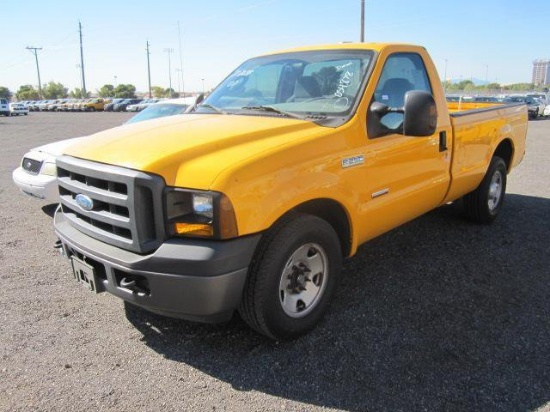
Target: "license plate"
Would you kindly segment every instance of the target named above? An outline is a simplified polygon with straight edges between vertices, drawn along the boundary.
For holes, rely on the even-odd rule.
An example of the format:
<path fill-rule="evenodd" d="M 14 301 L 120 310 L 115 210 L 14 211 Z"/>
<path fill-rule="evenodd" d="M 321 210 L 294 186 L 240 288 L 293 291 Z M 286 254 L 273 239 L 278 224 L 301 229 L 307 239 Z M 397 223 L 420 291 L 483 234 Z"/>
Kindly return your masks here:
<path fill-rule="evenodd" d="M 98 294 L 99 290 L 98 278 L 92 266 L 72 256 L 71 259 L 73 270 L 74 275 L 77 281 L 90 290 Z"/>

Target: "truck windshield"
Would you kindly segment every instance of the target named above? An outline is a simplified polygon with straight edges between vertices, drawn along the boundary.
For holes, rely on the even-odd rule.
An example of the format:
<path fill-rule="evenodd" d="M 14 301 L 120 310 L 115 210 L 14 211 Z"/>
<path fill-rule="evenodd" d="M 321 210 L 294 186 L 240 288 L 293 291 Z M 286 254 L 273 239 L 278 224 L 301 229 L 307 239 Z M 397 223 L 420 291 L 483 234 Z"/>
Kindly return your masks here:
<path fill-rule="evenodd" d="M 355 103 L 362 91 L 366 76 L 373 58 L 373 52 L 369 50 L 321 50 L 317 51 L 298 52 L 259 57 L 245 62 L 226 78 L 210 95 L 204 102 L 204 108 L 199 106 L 197 112 L 213 112 L 212 107 L 229 114 L 277 116 L 309 118 L 313 121 L 336 116 L 341 118 L 349 116 L 354 109 Z"/>

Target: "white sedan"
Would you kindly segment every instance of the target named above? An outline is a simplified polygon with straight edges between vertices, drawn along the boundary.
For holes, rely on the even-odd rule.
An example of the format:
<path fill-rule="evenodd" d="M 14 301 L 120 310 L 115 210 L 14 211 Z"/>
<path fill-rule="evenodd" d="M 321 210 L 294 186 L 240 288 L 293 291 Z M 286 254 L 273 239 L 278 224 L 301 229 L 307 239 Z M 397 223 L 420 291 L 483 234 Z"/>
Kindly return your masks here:
<path fill-rule="evenodd" d="M 15 103 L 10 103 L 9 106 L 10 116 L 21 115 L 28 115 L 29 111 L 28 107 L 23 103 L 17 102 Z"/>
<path fill-rule="evenodd" d="M 14 170 L 12 174 L 13 181 L 24 193 L 37 198 L 55 202 L 59 201 L 56 166 L 56 158 L 62 155 L 68 147 L 87 137 L 78 137 L 48 144 L 32 149 L 23 156 L 20 167 Z M 130 119 L 127 123 L 134 123 L 184 113 L 186 108 L 190 105 L 195 103 L 195 98 L 189 98 L 171 99 L 153 104 Z"/>
<path fill-rule="evenodd" d="M 57 183 L 56 166 L 55 162 L 56 158 L 62 154 L 67 147 L 73 144 L 83 138 L 73 138 L 52 143 L 32 149 L 24 155 L 20 166 L 12 172 L 12 176 L 14 183 L 20 188 L 22 192 L 34 197 L 51 201 L 57 202 L 59 197 Z"/>

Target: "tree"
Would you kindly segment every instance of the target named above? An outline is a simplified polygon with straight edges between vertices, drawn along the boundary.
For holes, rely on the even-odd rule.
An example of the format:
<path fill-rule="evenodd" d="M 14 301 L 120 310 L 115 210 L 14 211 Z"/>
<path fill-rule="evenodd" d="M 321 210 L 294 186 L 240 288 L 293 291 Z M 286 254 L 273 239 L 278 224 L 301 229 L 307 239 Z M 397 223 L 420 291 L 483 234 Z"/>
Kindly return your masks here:
<path fill-rule="evenodd" d="M 88 91 L 87 90 L 85 94 L 82 89 L 78 88 L 76 88 L 70 92 L 69 95 L 72 98 L 80 98 L 78 99 L 89 98 L 91 95 L 92 94 Z"/>
<path fill-rule="evenodd" d="M 30 100 L 39 100 L 40 98 L 38 91 L 31 85 L 22 85 L 16 93 L 16 97 L 19 101 Z"/>
<path fill-rule="evenodd" d="M 154 86 L 150 89 L 152 90 L 152 94 L 155 98 L 159 98 L 172 97 L 172 98 L 179 97 L 179 93 L 175 92 L 174 90 L 170 88 L 166 88 L 166 89 L 159 86 Z"/>
<path fill-rule="evenodd" d="M 3 98 L 9 100 L 11 99 L 12 95 L 11 91 L 6 87 L 0 86 L 0 98 Z"/>
<path fill-rule="evenodd" d="M 151 87 L 152 95 L 156 98 L 160 98 L 165 97 L 165 89 L 159 86 L 153 86 Z"/>
<path fill-rule="evenodd" d="M 461 90 L 465 90 L 467 86 L 471 89 L 475 86 L 473 82 L 470 80 L 463 80 L 458 83 L 458 88 Z"/>
<path fill-rule="evenodd" d="M 134 85 L 128 84 L 119 84 L 114 90 L 115 96 L 121 98 L 136 98 L 135 93 L 136 89 Z"/>
<path fill-rule="evenodd" d="M 58 99 L 67 97 L 68 89 L 60 83 L 56 83 L 51 80 L 42 90 L 43 97 L 46 99 Z"/>
<path fill-rule="evenodd" d="M 100 97 L 104 98 L 109 97 L 117 97 L 115 94 L 114 90 L 115 90 L 114 86 L 110 84 L 104 84 L 98 91 L 99 98 Z"/>

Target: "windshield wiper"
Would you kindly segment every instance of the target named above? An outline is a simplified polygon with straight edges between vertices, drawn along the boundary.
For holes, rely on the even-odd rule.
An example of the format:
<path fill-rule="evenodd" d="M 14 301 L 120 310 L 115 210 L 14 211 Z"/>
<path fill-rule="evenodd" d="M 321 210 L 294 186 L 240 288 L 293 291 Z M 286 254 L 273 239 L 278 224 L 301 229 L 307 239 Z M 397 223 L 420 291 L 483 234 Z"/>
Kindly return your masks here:
<path fill-rule="evenodd" d="M 306 120 L 306 116 L 301 116 L 297 114 L 285 111 L 280 110 L 270 106 L 245 106 L 241 108 L 247 110 L 253 110 L 269 112 L 276 113 L 285 116 L 293 118 L 302 120 Z"/>
<path fill-rule="evenodd" d="M 224 114 L 225 115 L 229 114 L 229 113 L 219 108 L 207 103 L 203 103 L 199 105 L 198 108 L 203 107 L 211 109 L 220 114 Z"/>

